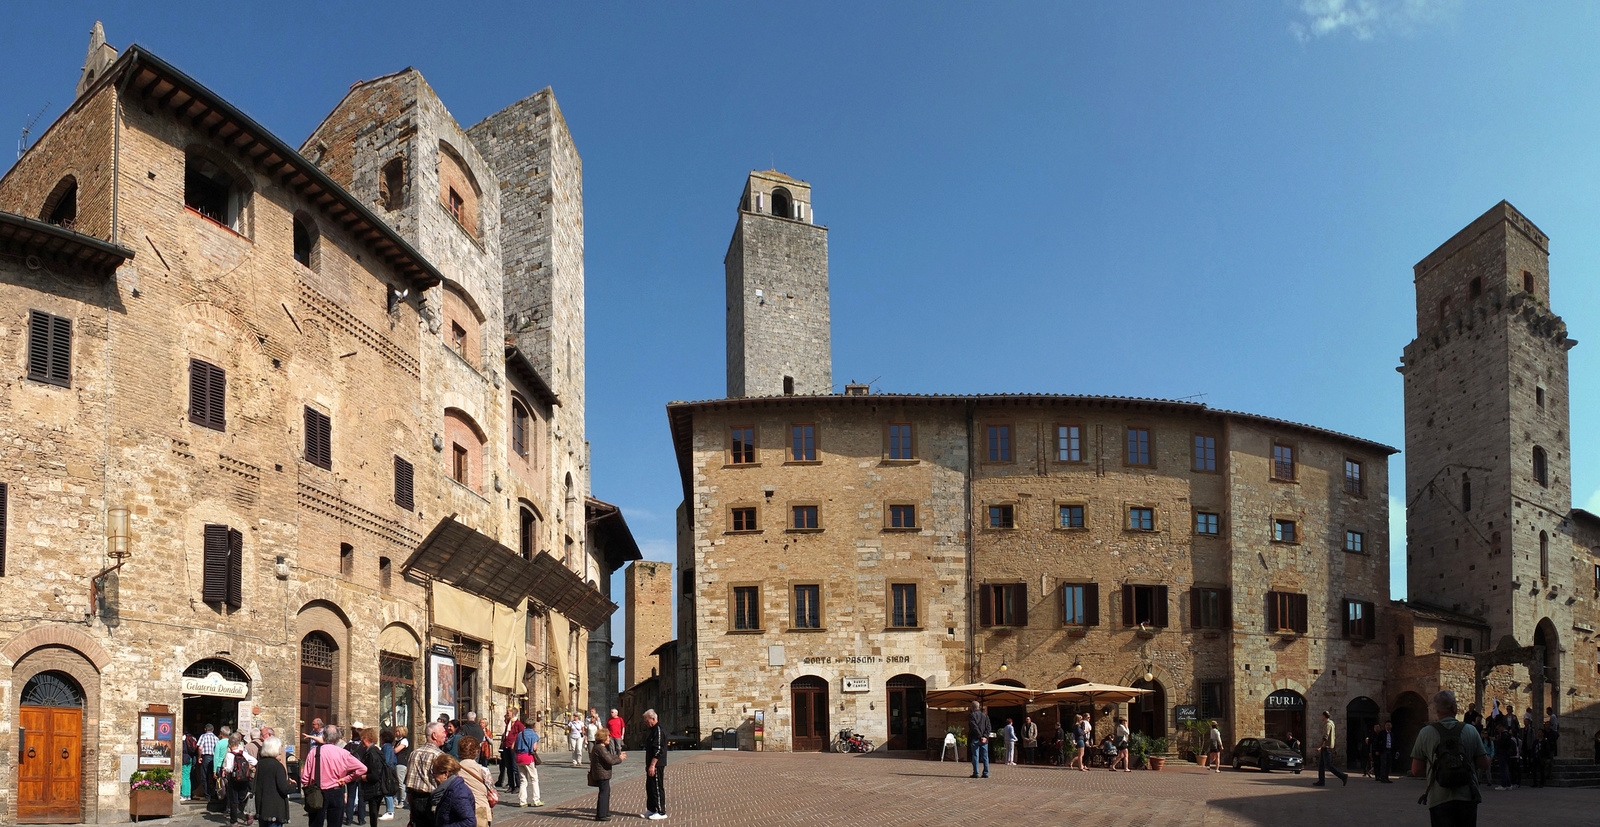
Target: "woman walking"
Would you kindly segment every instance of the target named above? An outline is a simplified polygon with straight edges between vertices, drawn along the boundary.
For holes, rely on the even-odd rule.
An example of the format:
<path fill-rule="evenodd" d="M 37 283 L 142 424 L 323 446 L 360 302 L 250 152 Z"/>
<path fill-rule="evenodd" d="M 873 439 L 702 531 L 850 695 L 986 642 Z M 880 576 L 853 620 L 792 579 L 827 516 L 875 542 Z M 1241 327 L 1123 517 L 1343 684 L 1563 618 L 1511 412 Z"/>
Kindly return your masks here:
<path fill-rule="evenodd" d="M 262 744 L 256 769 L 254 788 L 257 818 L 262 827 L 289 823 L 289 794 L 295 789 L 282 762 L 283 744 L 278 737 L 268 737 Z"/>
<path fill-rule="evenodd" d="M 1126 719 L 1116 718 L 1115 743 L 1117 754 L 1109 770 L 1115 772 L 1120 764 L 1125 772 L 1131 772 L 1130 763 L 1130 745 L 1131 733 L 1128 728 Z"/>
<path fill-rule="evenodd" d="M 626 753 L 613 754 L 610 747 L 611 737 L 609 730 L 601 729 L 596 732 L 596 741 L 590 752 L 590 763 L 588 775 L 588 784 L 597 788 L 597 796 L 595 821 L 611 821 L 610 808 L 610 786 L 613 766 L 626 758 Z"/>
<path fill-rule="evenodd" d="M 567 723 L 569 748 L 571 752 L 572 767 L 581 767 L 582 747 L 584 732 L 584 725 L 582 717 L 575 712 Z"/>

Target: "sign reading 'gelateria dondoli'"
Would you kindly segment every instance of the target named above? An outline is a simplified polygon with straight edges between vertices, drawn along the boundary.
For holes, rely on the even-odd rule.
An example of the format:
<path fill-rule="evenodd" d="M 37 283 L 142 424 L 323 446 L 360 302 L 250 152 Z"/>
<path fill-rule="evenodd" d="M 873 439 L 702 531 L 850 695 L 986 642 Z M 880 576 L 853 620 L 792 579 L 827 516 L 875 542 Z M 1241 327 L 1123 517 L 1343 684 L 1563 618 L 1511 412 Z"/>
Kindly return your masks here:
<path fill-rule="evenodd" d="M 203 678 L 185 676 L 182 680 L 182 693 L 188 695 L 198 695 L 234 698 L 245 698 L 249 692 L 248 683 L 226 680 L 218 672 L 212 672 Z"/>

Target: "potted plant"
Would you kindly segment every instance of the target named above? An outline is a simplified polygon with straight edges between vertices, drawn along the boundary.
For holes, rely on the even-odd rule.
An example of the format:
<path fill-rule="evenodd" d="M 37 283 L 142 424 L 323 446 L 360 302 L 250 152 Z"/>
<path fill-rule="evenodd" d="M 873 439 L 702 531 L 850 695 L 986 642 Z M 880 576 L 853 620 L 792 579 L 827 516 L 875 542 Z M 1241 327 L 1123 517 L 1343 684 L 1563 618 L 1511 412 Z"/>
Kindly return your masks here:
<path fill-rule="evenodd" d="M 1163 769 L 1169 744 L 1165 737 L 1149 738 L 1147 743 L 1148 751 L 1146 757 L 1149 769 L 1159 771 Z"/>
<path fill-rule="evenodd" d="M 162 768 L 134 772 L 130 778 L 130 817 L 155 816 L 171 816 L 173 812 L 175 782 L 171 768 Z"/>

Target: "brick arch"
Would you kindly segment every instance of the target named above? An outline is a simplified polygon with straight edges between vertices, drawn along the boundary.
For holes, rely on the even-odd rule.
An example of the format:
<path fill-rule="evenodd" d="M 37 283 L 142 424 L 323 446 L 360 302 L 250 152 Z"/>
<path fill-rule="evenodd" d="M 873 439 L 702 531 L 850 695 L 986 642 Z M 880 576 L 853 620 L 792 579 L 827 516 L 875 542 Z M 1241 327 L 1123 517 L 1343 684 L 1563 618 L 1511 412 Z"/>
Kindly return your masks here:
<path fill-rule="evenodd" d="M 110 654 L 99 642 L 79 629 L 63 625 L 47 625 L 33 627 L 12 638 L 4 647 L 0 647 L 0 655 L 12 664 L 16 664 L 33 650 L 45 646 L 58 646 L 74 650 L 84 657 L 93 667 L 96 673 L 102 672 L 111 662 Z"/>
<path fill-rule="evenodd" d="M 1159 665 L 1149 663 L 1148 667 L 1155 681 L 1159 682 L 1168 692 L 1172 692 L 1177 683 L 1173 675 Z M 1147 664 L 1140 663 L 1125 672 L 1120 685 L 1125 686 L 1133 686 L 1135 682 L 1143 679 Z"/>
<path fill-rule="evenodd" d="M 1297 681 L 1290 678 L 1279 677 L 1273 680 L 1271 684 L 1271 691 L 1277 691 L 1283 689 L 1288 689 L 1296 692 L 1304 698 L 1308 696 L 1308 690 L 1304 685 Z M 1309 699 L 1308 701 L 1308 710 L 1309 708 Z"/>
<path fill-rule="evenodd" d="M 22 689 L 32 677 L 47 671 L 63 672 L 75 680 L 84 693 L 80 779 L 80 805 L 83 823 L 99 822 L 99 802 L 101 671 L 109 661 L 103 648 L 83 633 L 73 629 L 43 627 L 30 630 L 13 639 L 13 644 L 36 631 L 71 632 L 90 644 L 106 660 L 97 664 L 89 653 L 68 645 L 49 640 L 25 650 L 10 671 L 12 693 L 5 713 L 11 721 L 19 720 Z M 9 801 L 4 804 L 2 822 L 17 823 L 16 778 L 12 775 Z M 18 748 L 18 735 L 13 728 L 0 739 L 0 744 L 14 756 Z"/>

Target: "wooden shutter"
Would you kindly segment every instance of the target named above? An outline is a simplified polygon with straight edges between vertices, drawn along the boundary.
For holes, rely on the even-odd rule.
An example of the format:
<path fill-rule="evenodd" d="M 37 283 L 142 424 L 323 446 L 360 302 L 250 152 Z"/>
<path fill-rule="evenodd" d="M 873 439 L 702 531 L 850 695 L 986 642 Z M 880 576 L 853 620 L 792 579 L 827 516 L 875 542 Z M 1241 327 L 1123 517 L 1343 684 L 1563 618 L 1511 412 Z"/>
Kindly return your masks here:
<path fill-rule="evenodd" d="M 396 455 L 394 459 L 394 500 L 397 505 L 408 511 L 414 510 L 414 470 L 411 463 Z"/>
<path fill-rule="evenodd" d="M 993 598 L 992 587 L 987 584 L 982 584 L 979 590 L 979 625 L 984 626 L 993 626 Z"/>
<path fill-rule="evenodd" d="M 1132 627 L 1136 625 L 1135 621 L 1134 588 L 1131 584 L 1122 586 L 1122 622 L 1125 627 Z"/>
<path fill-rule="evenodd" d="M 65 386 L 70 383 L 71 349 L 71 320 L 38 311 L 30 311 L 28 346 L 28 378 Z"/>
<path fill-rule="evenodd" d="M 242 533 L 238 530 L 229 528 L 227 533 L 228 551 L 227 576 L 227 604 L 234 609 L 238 609 L 242 604 Z"/>
<path fill-rule="evenodd" d="M 189 420 L 196 424 L 217 430 L 225 430 L 226 379 L 224 370 L 201 360 L 191 358 L 190 399 Z"/>
<path fill-rule="evenodd" d="M 50 379 L 63 385 L 70 383 L 71 344 L 71 320 L 61 317 L 50 317 L 51 325 L 50 348 Z"/>
<path fill-rule="evenodd" d="M 1303 594 L 1296 594 L 1291 596 L 1293 615 L 1293 630 L 1304 635 L 1308 630 L 1307 603 L 1307 596 Z"/>
<path fill-rule="evenodd" d="M 311 464 L 331 470 L 331 418 L 309 407 L 305 407 L 305 459 Z"/>
<path fill-rule="evenodd" d="M 1266 621 L 1267 631 L 1272 632 L 1278 631 L 1282 628 L 1278 618 L 1279 600 L 1279 594 L 1276 592 L 1268 592 L 1266 598 Z"/>
<path fill-rule="evenodd" d="M 226 603 L 228 598 L 229 540 L 229 531 L 228 526 L 209 524 L 204 527 L 203 581 L 203 600 L 208 603 Z"/>
<path fill-rule="evenodd" d="M 1096 583 L 1084 584 L 1084 607 L 1085 625 L 1090 626 L 1099 625 L 1098 587 Z"/>
<path fill-rule="evenodd" d="M 28 355 L 28 376 L 34 379 L 47 380 L 49 376 L 50 315 L 31 310 L 29 322 Z"/>
<path fill-rule="evenodd" d="M 4 576 L 5 570 L 7 544 L 6 540 L 8 497 L 8 484 L 0 482 L 0 576 Z"/>
<path fill-rule="evenodd" d="M 1375 639 L 1376 633 L 1376 623 L 1375 604 L 1368 602 L 1363 602 L 1365 622 L 1364 631 L 1365 631 L 1364 638 L 1368 640 Z"/>
<path fill-rule="evenodd" d="M 1169 626 L 1168 586 L 1163 585 L 1152 587 L 1154 607 L 1152 625 L 1163 628 Z"/>
<path fill-rule="evenodd" d="M 1219 613 L 1222 629 L 1231 629 L 1231 589 L 1218 589 L 1219 597 Z"/>
<path fill-rule="evenodd" d="M 1203 593 L 1201 589 L 1192 587 L 1189 591 L 1190 607 L 1190 627 L 1195 629 L 1202 628 L 1202 613 Z"/>
<path fill-rule="evenodd" d="M 1028 611 L 1027 586 L 1024 582 L 1014 585 L 1015 593 L 1016 616 L 1014 625 L 1019 626 L 1026 626 L 1028 623 Z"/>

